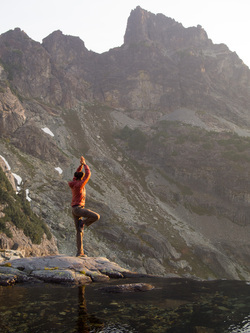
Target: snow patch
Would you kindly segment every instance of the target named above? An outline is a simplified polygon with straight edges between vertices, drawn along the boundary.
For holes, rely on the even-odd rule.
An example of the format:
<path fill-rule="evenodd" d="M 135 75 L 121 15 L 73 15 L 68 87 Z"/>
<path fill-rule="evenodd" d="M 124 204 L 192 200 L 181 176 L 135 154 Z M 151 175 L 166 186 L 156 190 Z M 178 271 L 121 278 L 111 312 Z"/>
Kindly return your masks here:
<path fill-rule="evenodd" d="M 5 163 L 7 167 L 8 170 L 11 170 L 10 166 L 7 161 L 4 157 L 0 155 L 0 156 Z"/>
<path fill-rule="evenodd" d="M 14 173 L 12 173 L 12 174 L 16 180 L 18 185 L 21 185 L 22 181 L 22 178 L 18 175 Z"/>
<path fill-rule="evenodd" d="M 50 135 L 50 136 L 54 137 L 54 135 L 51 130 L 47 127 L 41 129 L 45 132 L 45 133 Z"/>
<path fill-rule="evenodd" d="M 30 203 L 31 199 L 29 196 L 29 189 L 27 189 L 25 190 L 26 194 L 26 198 Z"/>
<path fill-rule="evenodd" d="M 21 186 L 22 180 L 22 178 L 18 175 L 14 173 L 12 173 L 12 174 L 16 180 L 17 184 L 16 189 L 17 187 L 17 191 L 18 193 L 21 189 L 20 184 Z"/>
<path fill-rule="evenodd" d="M 20 184 L 21 186 L 22 180 L 22 178 L 18 175 L 14 173 L 12 173 L 12 174 L 15 179 L 17 183 L 17 191 L 19 192 L 21 189 Z M 1 159 L 2 158 L 6 165 L 8 170 L 11 170 L 10 166 L 7 161 L 4 157 L 0 155 Z M 30 190 L 26 189 L 26 198 L 30 203 L 31 199 L 29 196 L 29 191 Z"/>
<path fill-rule="evenodd" d="M 63 170 L 59 167 L 56 167 L 55 170 L 58 171 L 59 174 L 62 174 Z"/>

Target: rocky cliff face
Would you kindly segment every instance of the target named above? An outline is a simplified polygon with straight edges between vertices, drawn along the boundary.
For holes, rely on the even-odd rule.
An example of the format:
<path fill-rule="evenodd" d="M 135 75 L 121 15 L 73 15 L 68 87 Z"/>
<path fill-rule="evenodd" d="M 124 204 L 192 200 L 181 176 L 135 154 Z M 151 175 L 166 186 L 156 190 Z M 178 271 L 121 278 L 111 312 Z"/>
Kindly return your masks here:
<path fill-rule="evenodd" d="M 0 152 L 9 163 L 14 173 L 20 174 L 23 180 L 23 187 L 29 190 L 33 210 L 47 222 L 56 238 L 61 253 L 74 254 L 75 234 L 70 211 L 71 194 L 67 184 L 78 165 L 80 156 L 84 154 L 92 171 L 91 180 L 87 186 L 87 206 L 101 214 L 102 218 L 97 224 L 86 230 L 84 246 L 87 254 L 95 256 L 105 256 L 132 270 L 162 275 L 171 274 L 194 275 L 205 278 L 217 277 L 222 278 L 249 279 L 250 248 L 248 243 L 249 225 L 249 186 L 248 173 L 250 157 L 249 125 L 250 93 L 250 72 L 248 67 L 224 45 L 214 45 L 201 26 L 185 28 L 179 23 L 160 14 L 156 15 L 137 7 L 129 17 L 123 45 L 102 54 L 96 54 L 88 50 L 79 38 L 64 35 L 59 31 L 53 32 L 40 44 L 33 41 L 19 29 L 0 35 Z"/>

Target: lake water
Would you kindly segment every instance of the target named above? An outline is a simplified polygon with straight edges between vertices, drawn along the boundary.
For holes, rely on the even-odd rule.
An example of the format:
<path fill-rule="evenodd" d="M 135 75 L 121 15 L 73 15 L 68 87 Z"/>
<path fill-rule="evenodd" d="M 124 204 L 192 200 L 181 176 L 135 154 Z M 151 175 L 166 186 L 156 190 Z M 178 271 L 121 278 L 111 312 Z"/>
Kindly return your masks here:
<path fill-rule="evenodd" d="M 118 333 L 122 332 L 159 333 L 164 332 L 173 333 L 222 333 L 226 332 L 237 333 L 250 332 L 250 284 L 239 281 L 221 281 L 199 282 L 191 280 L 181 279 L 150 278 L 142 280 L 123 279 L 104 284 L 95 283 L 82 287 L 75 287 L 46 284 L 38 284 L 30 286 L 24 285 L 18 285 L 11 287 L 0 287 L 0 333 L 15 332 L 21 333 L 26 332 L 63 332 L 68 333 L 79 332 L 83 333 L 92 332 Z M 155 288 L 151 291 L 128 293 L 107 293 L 100 289 L 104 286 L 116 284 L 134 283 L 141 282 L 152 284 Z"/>

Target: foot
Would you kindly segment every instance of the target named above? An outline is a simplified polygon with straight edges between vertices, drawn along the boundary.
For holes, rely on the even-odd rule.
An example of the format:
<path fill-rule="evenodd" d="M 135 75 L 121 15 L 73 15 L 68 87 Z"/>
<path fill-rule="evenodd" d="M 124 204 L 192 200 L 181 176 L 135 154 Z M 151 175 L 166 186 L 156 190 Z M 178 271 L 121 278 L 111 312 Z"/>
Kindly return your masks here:
<path fill-rule="evenodd" d="M 86 257 L 88 256 L 83 253 L 78 253 L 77 252 L 76 257 Z"/>

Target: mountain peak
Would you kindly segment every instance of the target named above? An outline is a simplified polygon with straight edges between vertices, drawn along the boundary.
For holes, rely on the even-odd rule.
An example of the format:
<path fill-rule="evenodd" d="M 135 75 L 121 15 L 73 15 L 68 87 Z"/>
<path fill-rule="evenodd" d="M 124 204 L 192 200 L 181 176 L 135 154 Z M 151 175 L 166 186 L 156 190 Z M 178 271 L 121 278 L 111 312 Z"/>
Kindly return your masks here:
<path fill-rule="evenodd" d="M 144 41 L 150 41 L 159 43 L 167 47 L 179 48 L 180 44 L 185 47 L 185 43 L 188 47 L 193 42 L 200 44 L 208 41 L 207 35 L 200 25 L 196 27 L 184 28 L 182 24 L 162 14 L 154 14 L 143 9 L 138 5 L 134 10 L 132 10 L 127 22 L 127 27 L 126 32 L 124 38 L 124 44 L 134 44 Z"/>
<path fill-rule="evenodd" d="M 45 47 L 51 44 L 55 44 L 58 46 L 62 44 L 63 45 L 67 45 L 73 48 L 78 48 L 86 50 L 84 42 L 78 37 L 74 36 L 66 35 L 63 34 L 61 30 L 58 30 L 53 32 L 45 38 L 43 40 L 43 44 Z"/>
<path fill-rule="evenodd" d="M 74 59 L 78 59 L 79 62 L 83 58 L 84 58 L 88 51 L 83 41 L 78 37 L 68 35 L 64 35 L 61 30 L 57 30 L 52 33 L 43 39 L 43 46 L 57 64 L 57 65 L 61 64 L 62 66 L 70 61 L 74 61 Z"/>
<path fill-rule="evenodd" d="M 124 38 L 124 43 L 126 44 L 137 43 L 141 41 L 150 40 L 155 41 L 161 39 L 161 34 L 173 26 L 178 26 L 182 27 L 182 25 L 174 20 L 165 16 L 162 14 L 154 14 L 143 9 L 138 5 L 134 10 L 132 10 L 130 15 L 128 19 L 126 32 Z"/>
<path fill-rule="evenodd" d="M 31 42 L 35 43 L 24 31 L 17 27 L 13 30 L 10 30 L 6 32 L 1 35 L 1 39 L 4 40 L 8 41 L 8 45 L 10 45 L 13 43 L 17 43 L 19 44 L 24 43 Z"/>

